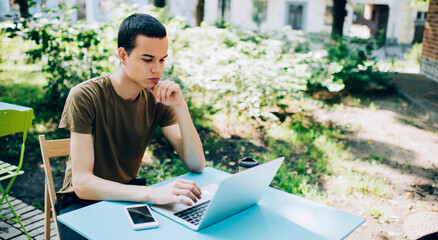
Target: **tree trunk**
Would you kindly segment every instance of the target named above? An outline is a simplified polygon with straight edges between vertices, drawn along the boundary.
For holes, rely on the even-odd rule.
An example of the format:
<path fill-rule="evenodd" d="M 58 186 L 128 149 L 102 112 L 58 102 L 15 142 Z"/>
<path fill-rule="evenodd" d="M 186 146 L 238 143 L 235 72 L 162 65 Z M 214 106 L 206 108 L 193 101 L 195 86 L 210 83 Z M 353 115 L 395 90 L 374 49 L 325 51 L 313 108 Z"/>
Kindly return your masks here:
<path fill-rule="evenodd" d="M 221 16 L 222 22 L 224 22 L 225 12 L 226 4 L 225 0 L 222 0 L 221 3 Z"/>
<path fill-rule="evenodd" d="M 13 2 L 16 3 L 19 5 L 20 16 L 23 18 L 28 18 L 30 17 L 29 8 L 29 4 L 28 0 L 17 0 Z"/>
<path fill-rule="evenodd" d="M 166 3 L 166 1 L 164 0 L 154 0 L 154 5 L 157 7 L 162 7 L 160 8 L 165 7 Z"/>
<path fill-rule="evenodd" d="M 205 4 L 205 0 L 198 0 L 198 2 L 196 10 L 196 26 L 200 26 L 203 20 L 204 16 Z"/>
<path fill-rule="evenodd" d="M 347 14 L 346 7 L 347 0 L 333 0 L 333 15 L 332 32 L 331 34 L 333 38 L 337 38 L 342 37 L 343 33 L 343 27 L 345 18 Z"/>

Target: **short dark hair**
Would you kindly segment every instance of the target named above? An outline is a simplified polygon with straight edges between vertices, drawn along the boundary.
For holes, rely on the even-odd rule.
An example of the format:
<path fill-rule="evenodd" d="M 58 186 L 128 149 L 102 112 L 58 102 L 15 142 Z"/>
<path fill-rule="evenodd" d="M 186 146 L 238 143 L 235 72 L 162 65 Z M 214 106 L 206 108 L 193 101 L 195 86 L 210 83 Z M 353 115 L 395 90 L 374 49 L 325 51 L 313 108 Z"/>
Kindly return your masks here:
<path fill-rule="evenodd" d="M 143 35 L 147 37 L 158 38 L 163 38 L 167 36 L 166 30 L 162 23 L 152 16 L 147 14 L 136 13 L 124 19 L 120 26 L 118 34 L 118 48 L 122 47 L 126 50 L 129 55 L 135 47 L 135 43 L 137 35 Z"/>

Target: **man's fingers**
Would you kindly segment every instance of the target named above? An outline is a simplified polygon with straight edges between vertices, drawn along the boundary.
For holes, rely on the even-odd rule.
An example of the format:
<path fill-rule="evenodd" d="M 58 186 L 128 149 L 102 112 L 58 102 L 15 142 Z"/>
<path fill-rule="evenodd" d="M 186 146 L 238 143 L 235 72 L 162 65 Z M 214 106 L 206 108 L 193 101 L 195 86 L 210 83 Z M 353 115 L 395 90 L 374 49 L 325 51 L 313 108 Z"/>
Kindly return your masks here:
<path fill-rule="evenodd" d="M 158 83 L 153 89 L 153 94 L 156 99 L 157 102 L 161 102 L 162 101 L 161 98 L 160 94 L 163 87 L 162 83 Z"/>
<path fill-rule="evenodd" d="M 167 100 L 168 99 L 169 99 L 173 92 L 178 92 L 179 90 L 179 85 L 169 80 L 165 80 L 160 82 L 152 89 L 152 92 L 157 102 L 162 102 Z"/>
<path fill-rule="evenodd" d="M 183 179 L 182 178 L 175 180 L 175 181 L 187 184 L 190 184 L 196 187 L 200 190 L 200 189 L 196 184 L 194 181 Z"/>
<path fill-rule="evenodd" d="M 198 199 L 196 197 L 190 190 L 184 189 L 175 189 L 174 192 L 174 194 L 178 195 L 182 198 L 190 202 L 189 199 L 190 199 L 195 203 L 196 203 Z"/>
<path fill-rule="evenodd" d="M 166 93 L 166 99 L 168 99 L 171 95 L 172 93 L 180 91 L 179 90 L 179 85 L 178 85 L 175 83 L 173 83 L 168 89 Z"/>
<path fill-rule="evenodd" d="M 165 82 L 165 84 L 164 82 L 158 94 L 161 102 L 167 100 L 166 98 L 169 87 L 169 83 Z"/>
<path fill-rule="evenodd" d="M 157 199 L 153 202 L 159 204 L 163 204 L 179 202 L 190 206 L 198 201 L 201 197 L 201 191 L 194 181 L 187 180 L 183 179 L 177 179 L 164 186 L 155 188 L 157 195 Z"/>
<path fill-rule="evenodd" d="M 169 203 L 182 203 L 186 205 L 191 206 L 193 203 L 189 198 L 181 196 L 182 195 L 173 195 L 169 201 Z"/>
<path fill-rule="evenodd" d="M 199 189 L 194 186 L 190 184 L 179 183 L 175 186 L 180 189 L 184 189 L 189 191 L 193 193 L 196 198 L 201 198 L 201 193 L 200 189 Z"/>
<path fill-rule="evenodd" d="M 179 196 L 178 199 L 179 200 L 174 202 L 180 202 L 189 206 L 191 206 L 193 203 L 189 200 L 183 197 Z"/>
<path fill-rule="evenodd" d="M 197 198 L 201 198 L 202 192 L 198 185 L 196 185 L 196 183 L 192 181 L 183 179 L 179 179 L 175 182 L 175 186 L 179 188 L 182 188 L 187 189 L 191 191 L 195 194 Z"/>

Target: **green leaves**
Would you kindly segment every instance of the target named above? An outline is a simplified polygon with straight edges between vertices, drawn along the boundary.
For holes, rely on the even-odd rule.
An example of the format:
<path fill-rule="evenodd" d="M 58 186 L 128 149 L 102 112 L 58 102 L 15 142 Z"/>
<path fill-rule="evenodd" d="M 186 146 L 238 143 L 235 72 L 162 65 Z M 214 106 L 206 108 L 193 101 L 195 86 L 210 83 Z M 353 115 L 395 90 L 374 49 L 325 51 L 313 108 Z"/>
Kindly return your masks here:
<path fill-rule="evenodd" d="M 278 121 L 278 111 L 281 107 L 281 101 L 294 98 L 300 98 L 304 92 L 315 92 L 325 88 L 330 92 L 361 90 L 373 81 L 381 84 L 381 80 L 377 74 L 374 60 L 370 56 L 374 47 L 359 42 L 354 39 L 342 39 L 338 42 L 319 37 L 315 40 L 293 31 L 285 29 L 277 32 L 261 33 L 240 30 L 235 27 L 218 28 L 204 24 L 202 27 L 188 28 L 186 22 L 182 19 L 172 16 L 163 9 L 151 8 L 150 13 L 162 21 L 166 26 L 170 42 L 169 55 L 163 77 L 182 83 L 186 98 L 194 100 L 200 109 L 222 109 L 233 114 L 242 115 L 262 121 Z M 72 9 L 61 7 L 55 19 L 36 19 L 25 23 L 17 34 L 35 42 L 39 47 L 26 52 L 34 61 L 40 59 L 45 62 L 44 71 L 49 74 L 46 94 L 54 109 L 61 110 L 70 88 L 79 82 L 114 71 L 118 64 L 116 53 L 116 37 L 119 24 L 123 17 L 130 15 L 134 11 L 124 6 L 114 10 L 115 19 L 111 22 L 99 24 L 92 24 L 81 21 L 72 23 L 70 16 Z M 311 46 L 328 40 L 320 51 L 311 51 Z"/>
<path fill-rule="evenodd" d="M 368 91 L 383 90 L 387 91 L 392 89 L 392 85 L 384 78 L 384 74 L 379 71 L 375 59 L 372 55 L 374 43 L 352 38 L 343 38 L 338 41 L 330 41 L 324 44 L 327 51 L 327 56 L 315 60 L 311 65 L 312 76 L 308 86 L 311 93 L 323 89 L 327 89 L 332 92 L 342 91 L 348 94 L 363 93 Z"/>
<path fill-rule="evenodd" d="M 109 57 L 114 54 L 114 51 L 108 51 L 105 49 L 116 49 L 115 38 L 116 29 L 111 24 L 101 25 L 90 24 L 82 21 L 76 22 L 72 22 L 70 17 L 72 9 L 65 8 L 61 8 L 58 12 L 58 17 L 50 20 L 44 18 L 34 19 L 23 24 L 24 27 L 19 31 L 19 35 L 26 39 L 34 41 L 38 47 L 27 51 L 27 54 L 34 60 L 41 59 L 44 63 L 43 71 L 49 73 L 48 82 L 45 88 L 48 107 L 55 112 L 60 112 L 71 87 L 82 81 L 113 71 L 115 68 L 115 61 L 111 64 L 105 63 L 112 59 Z M 113 33 L 111 35 L 105 34 L 109 32 Z"/>
<path fill-rule="evenodd" d="M 195 28 L 180 30 L 171 38 L 169 63 L 175 68 L 169 77 L 178 78 L 187 86 L 185 96 L 198 96 L 201 92 L 205 97 L 201 101 L 203 106 L 215 109 L 223 109 L 235 113 L 267 121 L 279 119 L 271 112 L 278 107 L 279 101 L 285 98 L 289 98 L 306 89 L 306 64 L 299 62 L 306 56 L 289 51 L 285 53 L 284 48 L 299 45 L 300 41 L 290 42 L 285 42 L 270 35 L 258 34 L 251 32 L 246 32 L 236 29 L 220 29 L 205 25 L 200 28 Z M 302 38 L 297 36 L 292 38 Z"/>

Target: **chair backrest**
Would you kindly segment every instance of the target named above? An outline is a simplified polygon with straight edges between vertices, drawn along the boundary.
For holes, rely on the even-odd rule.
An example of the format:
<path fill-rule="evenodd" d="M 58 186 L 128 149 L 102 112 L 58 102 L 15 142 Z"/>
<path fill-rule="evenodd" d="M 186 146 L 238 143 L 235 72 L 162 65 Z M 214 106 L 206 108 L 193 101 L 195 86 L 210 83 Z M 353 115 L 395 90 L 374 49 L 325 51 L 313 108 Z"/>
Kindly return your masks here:
<path fill-rule="evenodd" d="M 45 174 L 45 182 L 46 196 L 45 201 L 45 205 L 46 217 L 50 210 L 59 236 L 59 232 L 55 209 L 55 204 L 57 200 L 56 195 L 53 179 L 50 161 L 51 158 L 69 156 L 70 154 L 70 139 L 50 140 L 46 140 L 44 135 L 40 135 L 39 139 Z M 50 221 L 49 219 L 48 226 L 46 225 L 46 237 L 48 232 L 48 237 L 50 237 Z M 46 202 L 50 200 L 50 203 Z M 45 223 L 47 224 L 47 219 Z"/>
<path fill-rule="evenodd" d="M 21 168 L 23 164 L 24 153 L 25 149 L 25 142 L 27 138 L 27 134 L 32 125 L 33 113 L 33 109 L 26 107 L 0 102 L 0 137 L 20 132 L 23 132 L 23 140 L 21 146 L 20 157 L 18 167 L 14 170 L 16 174 L 10 174 L 1 178 L 8 178 L 12 176 L 17 175 L 22 173 Z M 8 192 L 13 183 L 13 179 L 8 185 L 5 192 Z"/>
<path fill-rule="evenodd" d="M 24 132 L 24 140 L 27 136 L 27 131 L 31 128 L 33 116 L 33 109 L 25 107 L 18 108 L 12 109 L 15 105 L 9 104 L 6 106 L 11 106 L 10 109 L 0 109 L 0 137 L 20 132 Z"/>

